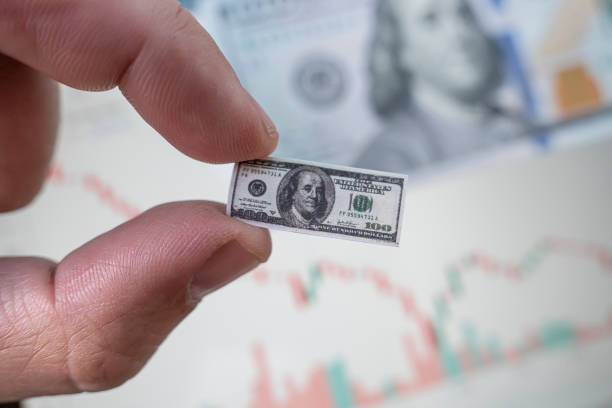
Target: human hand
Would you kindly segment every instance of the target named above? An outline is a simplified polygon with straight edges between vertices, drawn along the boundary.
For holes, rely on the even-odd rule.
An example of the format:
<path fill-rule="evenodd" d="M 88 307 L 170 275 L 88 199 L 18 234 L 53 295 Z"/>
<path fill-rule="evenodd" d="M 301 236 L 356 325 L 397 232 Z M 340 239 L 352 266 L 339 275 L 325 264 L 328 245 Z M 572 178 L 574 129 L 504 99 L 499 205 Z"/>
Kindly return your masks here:
<path fill-rule="evenodd" d="M 57 81 L 84 90 L 105 90 L 118 86 L 142 117 L 179 150 L 196 159 L 216 163 L 237 161 L 269 155 L 277 143 L 277 134 L 271 121 L 243 88 L 209 35 L 176 0 L 1 0 L 0 11 L 0 212 L 20 208 L 32 200 L 42 185 L 53 150 L 58 121 Z M 0 258 L 0 402 L 39 395 L 103 390 L 119 385 L 137 373 L 171 330 L 193 309 L 201 297 L 268 259 L 271 248 L 269 232 L 227 218 L 221 205 L 202 201 L 161 205 L 80 247 L 58 263 L 38 258 Z"/>

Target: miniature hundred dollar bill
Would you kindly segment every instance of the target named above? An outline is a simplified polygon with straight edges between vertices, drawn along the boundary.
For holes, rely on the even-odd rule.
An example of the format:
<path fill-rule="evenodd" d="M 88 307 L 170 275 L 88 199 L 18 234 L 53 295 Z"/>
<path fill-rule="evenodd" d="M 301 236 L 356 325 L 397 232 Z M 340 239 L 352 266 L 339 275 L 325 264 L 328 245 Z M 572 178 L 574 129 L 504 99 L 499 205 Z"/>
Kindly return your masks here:
<path fill-rule="evenodd" d="M 403 212 L 405 185 L 405 176 L 396 174 L 328 165 L 302 161 L 267 158 L 237 163 L 234 169 L 227 207 L 228 215 L 248 223 L 268 228 L 382 244 L 398 246 Z"/>

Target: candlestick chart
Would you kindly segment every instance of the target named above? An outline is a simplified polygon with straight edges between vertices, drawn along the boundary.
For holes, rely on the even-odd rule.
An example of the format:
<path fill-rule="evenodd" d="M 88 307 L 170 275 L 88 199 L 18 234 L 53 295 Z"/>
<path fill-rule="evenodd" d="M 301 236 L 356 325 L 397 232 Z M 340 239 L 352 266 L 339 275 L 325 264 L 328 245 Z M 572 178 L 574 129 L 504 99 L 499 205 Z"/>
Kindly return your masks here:
<path fill-rule="evenodd" d="M 405 317 L 417 323 L 419 339 L 412 335 L 400 336 L 406 361 L 415 374 L 409 378 L 390 378 L 375 389 L 367 388 L 357 379 L 350 376 L 346 367 L 351 363 L 340 359 L 330 361 L 313 368 L 302 385 L 298 387 L 292 378 L 285 377 L 285 399 L 276 398 L 267 359 L 267 351 L 262 344 L 255 344 L 252 350 L 253 362 L 256 367 L 256 376 L 252 388 L 251 408 L 349 407 L 376 406 L 390 400 L 408 397 L 433 388 L 447 380 L 471 374 L 496 365 L 517 364 L 535 354 L 566 348 L 576 347 L 612 336 L 612 308 L 608 311 L 606 319 L 592 325 L 560 319 L 543 322 L 539 327 L 526 327 L 522 341 L 516 344 L 504 344 L 494 336 L 480 338 L 476 323 L 466 322 L 463 326 L 463 339 L 459 346 L 450 343 L 447 333 L 447 323 L 451 316 L 454 302 L 464 296 L 469 296 L 469 288 L 464 285 L 464 277 L 469 274 L 479 274 L 481 278 L 506 280 L 508 284 L 525 285 L 550 258 L 580 258 L 593 264 L 606 279 L 612 278 L 612 252 L 603 245 L 564 238 L 545 238 L 538 242 L 517 262 L 501 261 L 483 252 L 471 252 L 445 269 L 446 284 L 433 299 L 435 313 L 431 316 L 421 310 L 409 288 L 394 282 L 386 272 L 372 268 L 355 269 L 326 259 L 312 264 L 305 277 L 295 273 L 283 273 L 261 268 L 253 272 L 253 279 L 260 285 L 282 285 L 291 292 L 294 305 L 298 310 L 310 307 L 317 302 L 320 288 L 330 279 L 349 284 L 357 280 L 365 281 L 383 298 L 401 308 Z M 417 343 L 425 344 L 419 350 Z"/>

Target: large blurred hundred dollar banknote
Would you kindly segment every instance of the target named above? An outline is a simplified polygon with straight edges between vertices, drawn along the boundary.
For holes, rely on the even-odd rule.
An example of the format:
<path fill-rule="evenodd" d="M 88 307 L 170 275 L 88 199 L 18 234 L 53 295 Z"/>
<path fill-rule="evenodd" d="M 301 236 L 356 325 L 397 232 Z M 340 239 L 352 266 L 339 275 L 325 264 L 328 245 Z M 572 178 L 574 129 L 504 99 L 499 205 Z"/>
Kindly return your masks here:
<path fill-rule="evenodd" d="M 516 144 L 539 143 L 546 139 L 545 127 L 588 113 L 603 111 L 612 101 L 612 49 L 607 42 L 612 36 L 612 0 L 229 0 L 208 0 L 201 14 L 214 22 L 214 35 L 246 86 L 274 119 L 282 136 L 276 155 L 404 173 L 423 173 L 503 150 Z"/>

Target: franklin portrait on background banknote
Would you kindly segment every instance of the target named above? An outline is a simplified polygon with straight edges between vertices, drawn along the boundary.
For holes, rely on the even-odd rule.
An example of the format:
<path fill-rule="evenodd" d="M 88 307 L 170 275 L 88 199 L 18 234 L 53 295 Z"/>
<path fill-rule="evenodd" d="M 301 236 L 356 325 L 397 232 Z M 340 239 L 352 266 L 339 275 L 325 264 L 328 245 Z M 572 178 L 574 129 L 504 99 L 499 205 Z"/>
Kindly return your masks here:
<path fill-rule="evenodd" d="M 302 166 L 288 172 L 280 183 L 277 199 L 277 204 L 281 217 L 286 221 L 289 226 L 306 228 L 314 224 L 319 224 L 323 222 L 328 215 L 333 206 L 335 193 L 333 183 L 328 175 L 318 168 L 307 166 Z"/>
<path fill-rule="evenodd" d="M 298 0 L 292 1 L 216 0 L 221 4 L 218 10 L 222 35 L 231 60 L 250 91 L 272 117 L 282 135 L 276 154 L 306 160 L 412 174 L 433 173 L 511 155 L 531 145 L 554 148 L 554 144 L 541 144 L 556 134 L 545 130 L 561 119 L 567 119 L 609 106 L 612 99 L 612 74 L 609 41 L 612 0 L 558 0 L 526 2 L 522 0 Z"/>
<path fill-rule="evenodd" d="M 525 133 L 527 125 L 520 115 L 507 112 L 496 103 L 495 93 L 504 81 L 504 62 L 498 44 L 485 33 L 467 0 L 378 0 L 371 44 L 369 69 L 371 78 L 370 94 L 371 104 L 383 124 L 383 130 L 361 153 L 355 163 L 359 167 L 406 172 L 418 170 L 496 145 Z"/>

